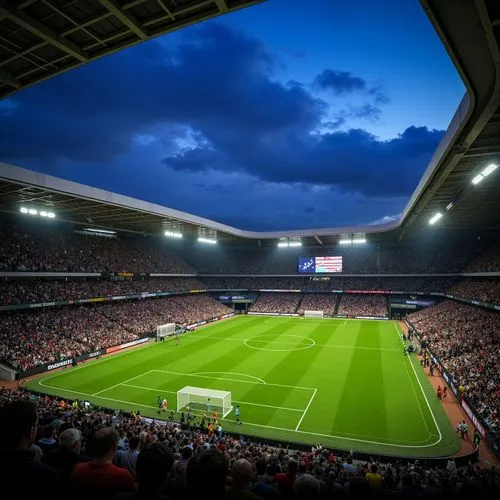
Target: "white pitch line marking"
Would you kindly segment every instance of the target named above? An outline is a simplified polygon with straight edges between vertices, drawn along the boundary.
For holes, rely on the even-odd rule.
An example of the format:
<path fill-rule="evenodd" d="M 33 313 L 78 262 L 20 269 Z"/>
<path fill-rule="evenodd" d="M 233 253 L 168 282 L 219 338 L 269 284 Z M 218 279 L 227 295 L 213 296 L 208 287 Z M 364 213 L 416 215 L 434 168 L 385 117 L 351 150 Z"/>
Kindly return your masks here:
<path fill-rule="evenodd" d="M 227 372 L 207 371 L 204 371 L 200 372 L 193 372 L 193 375 L 215 374 L 224 374 L 235 375 L 245 377 L 256 380 L 260 383 L 262 384 L 266 384 L 268 383 L 264 380 L 258 377 L 246 374 L 234 372 Z"/>
<path fill-rule="evenodd" d="M 143 376 L 145 376 L 154 370 L 149 371 L 141 374 L 111 386 L 95 393 L 91 394 L 92 397 L 97 396 L 102 393 L 106 392 L 112 389 L 121 385 L 123 385 L 128 382 L 132 381 Z"/>
<path fill-rule="evenodd" d="M 409 358 L 408 360 L 413 370 L 416 379 L 419 385 L 424 398 L 439 436 L 439 439 L 433 444 L 438 444 L 442 439 L 442 435 L 439 427 L 428 400 L 420 381 L 414 366 L 413 362 Z M 403 345 L 405 344 L 401 338 L 401 335 L 396 323 L 393 323 L 397 333 L 398 337 Z M 426 429 L 430 432 L 428 428 Z"/>
<path fill-rule="evenodd" d="M 179 376 L 185 376 L 205 378 L 215 380 L 225 380 L 233 382 L 255 384 L 255 382 L 251 381 L 234 379 L 225 377 L 215 377 L 204 375 L 196 375 L 192 373 L 186 373 L 169 371 L 161 370 L 150 370 L 150 372 L 156 372 L 169 374 Z M 267 383 L 265 385 L 271 386 L 288 388 L 312 391 L 316 388 L 308 387 L 294 386 L 281 384 Z"/>
<path fill-rule="evenodd" d="M 310 399 L 308 404 L 303 412 L 303 414 L 298 423 L 295 429 L 295 431 L 298 431 L 299 428 L 310 406 L 317 392 L 317 389 L 314 389 L 314 391 Z"/>
<path fill-rule="evenodd" d="M 278 409 L 290 411 L 303 412 L 303 409 L 291 408 L 286 407 L 269 405 L 238 400 L 233 400 L 233 402 L 240 403 L 253 406 L 257 406 Z M 176 394 L 176 392 L 172 391 L 164 390 L 160 388 L 153 388 L 124 383 L 123 386 L 128 387 L 135 388 L 148 391 L 156 392 L 160 392 L 160 393 L 164 392 Z"/>
<path fill-rule="evenodd" d="M 404 444 L 388 443 L 362 439 L 352 438 L 341 436 L 297 430 L 266 425 L 254 423 L 245 423 L 245 425 L 271 429 L 293 433 L 294 432 L 307 435 L 339 439 L 354 442 L 361 442 L 394 447 L 399 448 L 427 448 L 433 446 L 440 441 L 425 445 L 419 445 L 415 443 Z M 118 400 L 101 396 L 97 396 L 99 399 L 111 401 L 128 405 L 136 406 L 145 408 L 149 408 L 157 410 L 158 407 L 127 401 Z M 48 388 L 65 391 L 71 393 L 86 396 L 90 398 L 91 394 L 76 391 L 69 389 L 41 384 Z M 226 419 L 225 420 L 231 421 L 231 419 Z M 167 393 L 171 391 L 163 391 Z"/>

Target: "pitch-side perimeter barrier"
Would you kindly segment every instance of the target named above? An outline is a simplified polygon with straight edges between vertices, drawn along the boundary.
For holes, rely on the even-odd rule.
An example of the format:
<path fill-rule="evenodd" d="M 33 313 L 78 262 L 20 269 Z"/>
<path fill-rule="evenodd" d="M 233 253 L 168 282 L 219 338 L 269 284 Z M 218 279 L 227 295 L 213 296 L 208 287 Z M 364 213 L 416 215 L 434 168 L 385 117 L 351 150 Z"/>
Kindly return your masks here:
<path fill-rule="evenodd" d="M 481 417 L 478 416 L 468 403 L 466 396 L 462 396 L 461 392 L 457 387 L 451 375 L 443 365 L 437 355 L 433 352 L 431 348 L 427 346 L 426 349 L 433 363 L 451 389 L 464 410 L 467 414 L 480 434 L 482 438 L 490 449 L 494 452 L 497 457 L 500 458 L 500 436 L 496 435 L 488 429 L 488 427 L 484 422 Z M 422 335 L 410 320 L 405 320 L 406 325 L 410 328 L 412 328 L 420 344 L 422 343 Z"/>

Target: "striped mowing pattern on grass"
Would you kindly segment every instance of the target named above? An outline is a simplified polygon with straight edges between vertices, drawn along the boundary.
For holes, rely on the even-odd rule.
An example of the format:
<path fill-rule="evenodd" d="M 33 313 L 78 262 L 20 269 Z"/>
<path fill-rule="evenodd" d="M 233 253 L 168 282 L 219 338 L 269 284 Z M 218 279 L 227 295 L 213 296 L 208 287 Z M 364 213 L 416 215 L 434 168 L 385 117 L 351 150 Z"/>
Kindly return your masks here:
<path fill-rule="evenodd" d="M 89 400 L 96 404 L 125 410 L 138 409 L 145 415 L 158 417 L 155 399 L 159 396 L 168 398 L 170 409 L 175 409 L 177 391 L 187 385 L 231 392 L 233 404 L 240 404 L 242 424 L 237 431 L 258 436 L 355 449 L 362 451 L 420 456 L 441 456 L 458 450 L 459 442 L 416 358 L 404 355 L 399 332 L 395 323 L 388 321 L 331 320 L 243 316 L 206 327 L 182 336 L 178 347 L 173 340 L 100 360 L 94 361 L 31 381 L 27 387 L 42 392 Z M 230 413 L 222 423 L 225 430 L 235 430 L 234 414 Z"/>

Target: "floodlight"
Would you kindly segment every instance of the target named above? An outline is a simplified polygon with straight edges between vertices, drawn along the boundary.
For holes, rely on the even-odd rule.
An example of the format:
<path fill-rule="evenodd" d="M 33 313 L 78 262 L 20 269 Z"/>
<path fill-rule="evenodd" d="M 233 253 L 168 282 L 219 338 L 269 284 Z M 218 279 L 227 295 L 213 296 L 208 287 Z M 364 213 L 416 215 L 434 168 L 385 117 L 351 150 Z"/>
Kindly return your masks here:
<path fill-rule="evenodd" d="M 367 240 L 364 238 L 356 238 L 358 239 L 353 239 L 352 242 L 354 244 L 362 244 L 366 243 Z"/>
<path fill-rule="evenodd" d="M 217 245 L 217 240 L 213 239 L 206 238 L 202 237 L 198 237 L 198 242 L 215 245 L 216 243 Z"/>
<path fill-rule="evenodd" d="M 482 174 L 478 174 L 472 179 L 472 183 L 475 185 L 479 184 L 484 178 Z"/>
<path fill-rule="evenodd" d="M 179 239 L 183 238 L 183 237 L 182 233 L 170 231 L 165 231 L 164 234 L 167 237 L 175 238 Z"/>
<path fill-rule="evenodd" d="M 38 211 L 35 209 L 30 208 L 29 210 L 28 208 L 28 213 L 31 215 L 38 215 Z"/>
<path fill-rule="evenodd" d="M 486 177 L 496 170 L 498 167 L 498 165 L 491 163 L 493 164 L 488 165 L 481 173 L 483 177 Z"/>
<path fill-rule="evenodd" d="M 102 234 L 116 235 L 116 231 L 102 229 L 90 228 L 84 228 L 83 231 L 91 233 Z"/>
<path fill-rule="evenodd" d="M 282 248 L 283 247 L 289 247 L 289 243 L 286 241 L 280 241 L 277 246 Z"/>
<path fill-rule="evenodd" d="M 47 217 L 48 215 L 46 211 L 40 211 L 40 214 L 38 214 L 42 217 Z"/>
<path fill-rule="evenodd" d="M 50 218 L 55 218 L 56 216 L 57 215 L 53 212 L 47 212 L 47 217 Z"/>
<path fill-rule="evenodd" d="M 300 247 L 302 246 L 302 242 L 300 241 L 293 241 L 289 242 L 288 246 L 291 247 Z"/>
<path fill-rule="evenodd" d="M 429 224 L 433 225 L 434 224 L 440 219 L 443 217 L 443 214 L 439 212 L 438 212 L 429 220 Z"/>
<path fill-rule="evenodd" d="M 353 242 L 353 240 L 347 239 L 341 239 L 340 241 L 339 239 L 339 244 L 344 244 L 342 245 L 348 244 L 352 244 Z"/>
<path fill-rule="evenodd" d="M 24 207 L 21 207 L 20 210 L 20 212 L 24 214 L 28 214 L 29 211 L 28 208 Z"/>

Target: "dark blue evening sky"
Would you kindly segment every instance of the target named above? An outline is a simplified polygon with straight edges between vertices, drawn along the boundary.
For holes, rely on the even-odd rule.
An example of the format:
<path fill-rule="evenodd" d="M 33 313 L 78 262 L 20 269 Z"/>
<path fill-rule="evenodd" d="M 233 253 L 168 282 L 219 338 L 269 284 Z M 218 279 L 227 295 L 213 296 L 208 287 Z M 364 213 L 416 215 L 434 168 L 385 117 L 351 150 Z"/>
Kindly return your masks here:
<path fill-rule="evenodd" d="M 361 0 L 354 2 L 331 0 L 271 0 L 265 3 L 136 46 L 49 80 L 0 103 L 0 160 L 182 210 L 246 229 L 292 229 L 366 223 L 387 220 L 402 211 L 426 167 L 466 89 L 417 0 Z"/>

